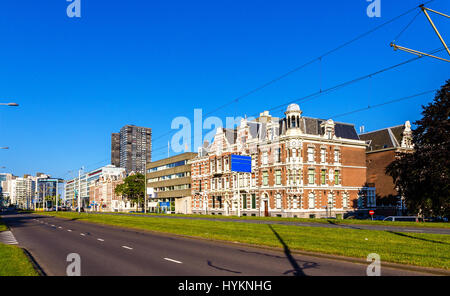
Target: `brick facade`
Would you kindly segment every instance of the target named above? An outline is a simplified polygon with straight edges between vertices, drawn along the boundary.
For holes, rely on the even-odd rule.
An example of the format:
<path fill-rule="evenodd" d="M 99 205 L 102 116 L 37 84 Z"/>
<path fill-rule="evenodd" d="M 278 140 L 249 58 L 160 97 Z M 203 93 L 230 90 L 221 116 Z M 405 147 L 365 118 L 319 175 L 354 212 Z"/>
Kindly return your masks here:
<path fill-rule="evenodd" d="M 367 206 L 366 195 L 361 193 L 365 190 L 366 179 L 365 142 L 359 140 L 353 125 L 304 117 L 297 104 L 291 104 L 285 113 L 286 117 L 282 119 L 271 117 L 267 111 L 254 121 L 243 119 L 236 129 L 218 129 L 213 142 L 207 149 L 203 149 L 197 158 L 192 160 L 192 213 L 209 214 L 235 215 L 239 210 L 242 215 L 296 217 L 315 217 L 334 216 L 354 211 Z M 238 199 L 237 174 L 230 171 L 230 154 L 252 155 L 252 173 L 239 173 L 239 188 L 240 194 Z"/>

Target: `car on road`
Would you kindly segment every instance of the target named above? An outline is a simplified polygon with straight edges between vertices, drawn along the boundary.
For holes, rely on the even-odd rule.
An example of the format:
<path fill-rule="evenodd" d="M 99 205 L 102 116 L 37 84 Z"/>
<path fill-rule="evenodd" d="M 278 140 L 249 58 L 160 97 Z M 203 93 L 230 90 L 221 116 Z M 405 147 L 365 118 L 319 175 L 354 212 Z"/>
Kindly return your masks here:
<path fill-rule="evenodd" d="M 406 221 L 419 222 L 419 218 L 415 216 L 389 216 L 385 218 L 384 217 L 383 221 Z"/>

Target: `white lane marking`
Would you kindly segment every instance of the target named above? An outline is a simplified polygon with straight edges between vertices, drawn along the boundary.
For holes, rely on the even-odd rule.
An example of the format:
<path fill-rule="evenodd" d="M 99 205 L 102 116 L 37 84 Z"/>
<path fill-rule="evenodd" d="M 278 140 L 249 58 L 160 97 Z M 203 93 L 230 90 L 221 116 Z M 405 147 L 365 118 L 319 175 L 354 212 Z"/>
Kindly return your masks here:
<path fill-rule="evenodd" d="M 163 259 L 169 261 L 179 264 L 183 264 L 181 263 L 183 262 L 179 261 L 169 258 L 165 258 Z"/>
<path fill-rule="evenodd" d="M 126 249 L 132 250 L 133 248 L 126 246 L 121 246 Z"/>
<path fill-rule="evenodd" d="M 57 228 L 62 229 L 62 227 L 60 226 Z"/>
<path fill-rule="evenodd" d="M 50 225 L 53 227 L 55 227 L 55 225 Z"/>
<path fill-rule="evenodd" d="M 85 234 L 84 233 L 80 233 L 80 235 L 85 236 Z"/>
<path fill-rule="evenodd" d="M 96 240 L 101 241 L 102 241 L 103 243 L 104 239 L 99 238 Z"/>
<path fill-rule="evenodd" d="M 13 234 L 11 231 L 2 231 L 4 232 L 0 232 L 0 242 L 5 244 L 14 245 L 18 244 L 18 243 Z"/>
<path fill-rule="evenodd" d="M 66 231 L 70 232 L 73 230 L 69 229 Z"/>

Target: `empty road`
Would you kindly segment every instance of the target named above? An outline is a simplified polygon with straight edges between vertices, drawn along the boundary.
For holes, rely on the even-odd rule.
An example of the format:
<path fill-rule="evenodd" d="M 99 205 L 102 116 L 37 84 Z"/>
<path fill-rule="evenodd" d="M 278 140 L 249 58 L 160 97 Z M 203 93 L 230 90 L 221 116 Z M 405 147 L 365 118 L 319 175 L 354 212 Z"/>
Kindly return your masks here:
<path fill-rule="evenodd" d="M 338 275 L 365 276 L 367 265 L 294 254 L 287 249 L 283 252 L 208 241 L 125 229 L 45 216 L 9 213 L 1 217 L 5 223 L 9 226 L 19 245 L 28 250 L 47 275 L 66 275 L 67 257 L 70 253 L 78 253 L 81 259 L 81 275 L 164 275 L 219 276 L 298 275 Z M 420 273 L 390 268 L 382 267 L 382 275 L 425 275 Z"/>

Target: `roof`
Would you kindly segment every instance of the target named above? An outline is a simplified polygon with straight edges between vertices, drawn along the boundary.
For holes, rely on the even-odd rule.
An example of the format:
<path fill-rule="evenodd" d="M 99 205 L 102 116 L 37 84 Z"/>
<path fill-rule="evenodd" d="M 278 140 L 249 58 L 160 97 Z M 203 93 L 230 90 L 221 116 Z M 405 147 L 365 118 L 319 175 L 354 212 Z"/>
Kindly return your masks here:
<path fill-rule="evenodd" d="M 375 131 L 362 134 L 359 135 L 360 139 L 365 141 L 369 143 L 368 151 L 374 151 L 384 149 L 395 148 L 400 147 L 405 127 L 403 124 L 398 126 L 390 127 Z"/>

